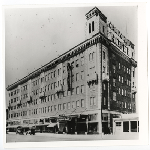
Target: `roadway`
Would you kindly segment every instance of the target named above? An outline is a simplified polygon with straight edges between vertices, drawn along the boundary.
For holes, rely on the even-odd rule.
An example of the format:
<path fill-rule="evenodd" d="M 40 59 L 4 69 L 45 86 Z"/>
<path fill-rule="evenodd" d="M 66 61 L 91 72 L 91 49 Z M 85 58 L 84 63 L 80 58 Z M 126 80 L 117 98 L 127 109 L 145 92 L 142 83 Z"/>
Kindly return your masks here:
<path fill-rule="evenodd" d="M 37 133 L 34 135 L 21 135 L 17 134 L 17 135 L 14 133 L 8 133 L 10 134 L 6 134 L 6 143 L 15 142 L 42 142 L 59 141 L 81 141 L 98 140 L 134 140 L 138 139 L 139 134 L 132 134 L 116 135 L 77 135 L 61 134 L 44 133 Z"/>

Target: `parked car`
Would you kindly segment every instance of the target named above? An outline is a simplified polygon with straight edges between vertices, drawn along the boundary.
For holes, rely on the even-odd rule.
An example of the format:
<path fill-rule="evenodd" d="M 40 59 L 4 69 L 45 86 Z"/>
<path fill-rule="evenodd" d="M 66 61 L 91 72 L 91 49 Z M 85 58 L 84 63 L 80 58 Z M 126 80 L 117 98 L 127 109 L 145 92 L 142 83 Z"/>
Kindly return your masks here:
<path fill-rule="evenodd" d="M 19 134 L 24 135 L 23 128 L 20 126 L 18 126 L 16 132 L 16 134 Z"/>
<path fill-rule="evenodd" d="M 33 135 L 31 134 L 35 135 L 35 128 L 33 128 L 29 129 L 26 133 L 26 136 L 28 134 Z"/>

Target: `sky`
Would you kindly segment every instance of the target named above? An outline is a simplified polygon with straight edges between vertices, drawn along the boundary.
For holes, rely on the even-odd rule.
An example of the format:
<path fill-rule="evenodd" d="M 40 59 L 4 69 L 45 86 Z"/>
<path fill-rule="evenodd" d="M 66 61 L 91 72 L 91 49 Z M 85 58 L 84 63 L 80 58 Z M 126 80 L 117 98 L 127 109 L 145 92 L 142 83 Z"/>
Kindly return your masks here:
<path fill-rule="evenodd" d="M 6 87 L 12 84 L 50 61 L 85 40 L 85 27 L 86 19 L 85 14 L 95 6 L 90 7 L 66 7 L 68 8 L 60 7 L 38 8 L 6 8 L 5 11 L 5 78 L 6 82 L 5 83 Z M 118 29 L 131 41 L 135 44 L 136 55 L 137 53 L 137 7 L 133 6 L 106 6 L 101 7 L 97 6 L 101 11 L 107 18 L 107 20 L 111 21 L 115 26 Z"/>

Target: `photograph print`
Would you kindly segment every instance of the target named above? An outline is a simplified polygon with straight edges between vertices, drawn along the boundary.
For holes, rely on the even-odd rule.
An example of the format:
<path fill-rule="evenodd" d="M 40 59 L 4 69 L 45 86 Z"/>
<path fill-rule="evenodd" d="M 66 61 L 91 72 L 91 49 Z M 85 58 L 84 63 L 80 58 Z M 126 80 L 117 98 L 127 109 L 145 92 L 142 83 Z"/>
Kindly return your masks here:
<path fill-rule="evenodd" d="M 139 139 L 139 119 L 137 91 L 137 70 L 138 66 L 137 57 L 138 53 L 137 40 L 137 6 L 101 6 L 75 7 L 40 7 L 28 8 L 8 7 L 4 9 L 5 23 L 5 62 L 6 110 L 6 143 L 23 142 L 40 142 L 63 141 L 112 140 L 135 140 Z"/>

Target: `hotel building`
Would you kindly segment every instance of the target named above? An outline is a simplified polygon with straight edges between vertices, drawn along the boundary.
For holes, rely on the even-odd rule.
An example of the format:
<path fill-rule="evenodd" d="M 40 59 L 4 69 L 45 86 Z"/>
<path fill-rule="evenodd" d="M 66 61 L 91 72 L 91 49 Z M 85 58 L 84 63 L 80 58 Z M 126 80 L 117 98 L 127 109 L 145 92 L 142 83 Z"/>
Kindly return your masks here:
<path fill-rule="evenodd" d="M 83 133 L 96 133 L 100 134 L 109 128 L 113 133 L 113 118 L 118 118 L 122 114 L 130 114 L 136 112 L 136 71 L 137 63 L 135 60 L 135 53 L 134 44 L 123 35 L 121 33 L 111 22 L 107 21 L 107 17 L 96 7 L 95 7 L 85 15 L 86 19 L 86 40 L 71 49 L 23 78 L 7 87 L 8 97 L 7 101 L 9 102 L 8 109 L 9 111 L 8 116 L 9 124 L 7 128 L 11 130 L 20 125 L 26 127 L 31 125 L 35 125 L 37 131 L 44 132 L 61 132 L 65 131 L 69 134 L 70 133 L 78 134 Z"/>

